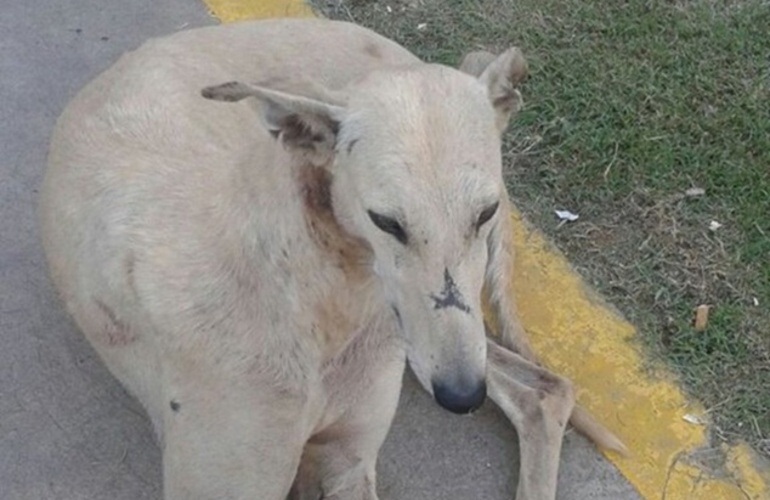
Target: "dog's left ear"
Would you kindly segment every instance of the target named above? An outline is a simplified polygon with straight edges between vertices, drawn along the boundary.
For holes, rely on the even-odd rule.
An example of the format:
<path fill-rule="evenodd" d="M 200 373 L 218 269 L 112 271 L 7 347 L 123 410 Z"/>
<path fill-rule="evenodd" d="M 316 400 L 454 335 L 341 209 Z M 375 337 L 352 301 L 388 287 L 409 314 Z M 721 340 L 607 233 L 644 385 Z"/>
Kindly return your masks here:
<path fill-rule="evenodd" d="M 261 114 L 266 127 L 275 138 L 280 139 L 289 151 L 301 155 L 316 165 L 324 165 L 332 158 L 340 123 L 345 109 L 341 101 L 335 99 L 320 89 L 314 89 L 314 93 L 323 95 L 319 99 L 292 94 L 255 85 L 238 82 L 230 82 L 219 85 L 205 88 L 200 92 L 204 98 L 220 101 L 236 102 L 249 97 L 255 97 L 261 104 Z"/>
<path fill-rule="evenodd" d="M 521 51 L 513 46 L 487 64 L 485 69 L 481 72 L 479 79 L 487 88 L 491 102 L 497 114 L 497 126 L 501 133 L 505 130 L 511 117 L 520 110 L 523 104 L 521 94 L 516 88 L 524 79 L 527 75 L 527 63 Z M 465 71 L 470 72 L 479 71 L 478 67 L 486 62 L 485 57 L 481 57 L 479 61 L 468 61 L 469 54 L 461 67 L 466 66 Z"/>

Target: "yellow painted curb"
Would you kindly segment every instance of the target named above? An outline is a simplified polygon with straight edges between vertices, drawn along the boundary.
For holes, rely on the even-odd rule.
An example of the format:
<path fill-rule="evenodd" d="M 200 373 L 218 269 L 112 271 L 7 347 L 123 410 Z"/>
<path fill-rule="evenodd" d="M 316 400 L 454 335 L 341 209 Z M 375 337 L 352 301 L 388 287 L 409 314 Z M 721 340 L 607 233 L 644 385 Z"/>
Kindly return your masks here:
<path fill-rule="evenodd" d="M 278 17 L 306 17 L 313 16 L 314 12 L 307 2 L 300 0 L 203 0 L 209 9 L 210 13 L 223 22 L 229 22 L 247 19 Z"/>
<path fill-rule="evenodd" d="M 612 311 L 586 287 L 561 254 L 554 250 L 539 232 L 528 227 L 518 212 L 511 213 L 515 231 L 516 276 L 513 284 L 516 294 L 518 311 L 535 349 L 546 365 L 572 379 L 578 389 L 578 401 L 624 440 L 631 452 L 631 457 L 623 458 L 609 454 L 609 458 L 644 498 L 652 500 L 770 500 L 770 470 L 760 466 L 748 446 L 742 444 L 732 447 L 709 448 L 705 426 L 695 422 L 706 417 L 703 407 L 686 399 L 671 377 L 662 368 L 655 377 L 643 368 L 643 361 L 633 341 L 635 333 L 634 327 Z M 252 18 L 313 15 L 312 9 L 300 0 L 204 0 L 213 15 L 225 22 Z"/>
<path fill-rule="evenodd" d="M 580 402 L 618 435 L 627 445 L 631 453 L 631 458 L 607 456 L 646 499 L 761 500 L 770 498 L 770 473 L 760 471 L 749 448 L 743 445 L 713 449 L 708 447 L 705 426 L 696 423 L 707 417 L 701 406 L 686 399 L 671 377 L 660 369 L 656 377 L 643 368 L 643 361 L 633 341 L 635 330 L 631 325 L 604 305 L 573 271 L 564 257 L 554 250 L 540 233 L 528 227 L 519 213 L 514 212 L 516 277 L 514 283 L 520 316 L 536 351 L 547 365 L 575 382 Z"/>

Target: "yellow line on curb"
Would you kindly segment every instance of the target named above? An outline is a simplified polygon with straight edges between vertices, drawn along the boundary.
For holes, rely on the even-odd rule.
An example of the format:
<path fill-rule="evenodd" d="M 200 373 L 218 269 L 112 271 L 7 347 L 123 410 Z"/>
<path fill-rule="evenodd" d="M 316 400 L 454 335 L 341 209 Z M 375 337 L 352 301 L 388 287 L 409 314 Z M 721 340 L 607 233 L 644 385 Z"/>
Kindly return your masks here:
<path fill-rule="evenodd" d="M 651 500 L 763 500 L 770 499 L 770 468 L 759 465 L 759 460 L 745 444 L 709 448 L 705 426 L 690 421 L 705 418 L 705 412 L 699 404 L 687 400 L 669 375 L 661 368 L 655 376 L 643 368 L 643 361 L 634 342 L 635 328 L 608 308 L 581 280 L 561 254 L 550 245 L 541 233 L 528 227 L 518 212 L 511 213 L 516 235 L 514 243 L 516 274 L 513 285 L 516 293 L 518 311 L 535 349 L 546 365 L 572 379 L 578 389 L 578 400 L 627 444 L 633 456 L 624 459 L 609 453 L 609 458 L 644 498 Z M 212 14 L 224 22 L 246 19 L 289 16 L 313 16 L 313 10 L 301 0 L 204 0 Z"/>
<path fill-rule="evenodd" d="M 211 14 L 223 22 L 229 22 L 248 19 L 279 17 L 309 17 L 314 15 L 312 8 L 304 0 L 203 0 L 208 7 Z"/>
<path fill-rule="evenodd" d="M 645 499 L 761 500 L 770 498 L 770 473 L 760 473 L 751 450 L 745 445 L 714 450 L 708 447 L 705 427 L 686 419 L 705 419 L 705 413 L 698 403 L 688 401 L 669 375 L 662 369 L 655 377 L 643 368 L 643 361 L 633 341 L 636 332 L 631 325 L 607 307 L 582 281 L 565 260 L 540 233 L 528 227 L 519 213 L 514 212 L 515 240 L 514 244 L 516 271 L 514 282 L 520 317 L 536 351 L 548 366 L 572 379 L 578 389 L 578 400 L 622 439 L 631 451 L 631 458 L 607 456 Z M 721 454 L 726 464 L 718 470 L 709 470 L 708 465 Z"/>

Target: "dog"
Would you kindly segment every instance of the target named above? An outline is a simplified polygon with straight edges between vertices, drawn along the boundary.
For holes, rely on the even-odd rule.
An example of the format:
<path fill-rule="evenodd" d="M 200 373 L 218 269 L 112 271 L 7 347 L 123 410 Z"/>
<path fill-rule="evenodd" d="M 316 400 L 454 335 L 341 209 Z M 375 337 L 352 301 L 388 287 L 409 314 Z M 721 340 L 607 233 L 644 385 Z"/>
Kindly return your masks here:
<path fill-rule="evenodd" d="M 620 441 L 575 404 L 571 382 L 540 367 L 516 318 L 511 291 L 510 203 L 501 174 L 500 136 L 523 103 L 518 87 L 528 72 L 522 52 L 514 46 L 498 56 L 472 52 L 459 69 L 425 63 L 392 41 L 351 23 L 279 18 L 189 30 L 145 43 L 88 84 L 65 109 L 54 130 L 40 204 L 42 240 L 52 280 L 76 323 L 110 370 L 145 407 L 162 446 L 164 497 L 169 500 L 258 499 L 376 500 L 375 463 L 395 412 L 406 364 L 441 407 L 456 413 L 471 413 L 489 396 L 518 428 L 522 458 L 517 499 L 554 499 L 562 438 L 568 420 L 601 446 L 623 451 Z M 487 302 L 497 320 L 494 337 L 486 329 L 481 301 Z"/>

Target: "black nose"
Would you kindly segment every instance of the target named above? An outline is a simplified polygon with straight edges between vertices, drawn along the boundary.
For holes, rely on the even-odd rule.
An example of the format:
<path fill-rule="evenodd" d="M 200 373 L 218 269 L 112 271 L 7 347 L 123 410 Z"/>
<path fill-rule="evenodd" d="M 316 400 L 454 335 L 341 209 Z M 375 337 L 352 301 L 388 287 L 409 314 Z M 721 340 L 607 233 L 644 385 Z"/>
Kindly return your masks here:
<path fill-rule="evenodd" d="M 467 414 L 473 412 L 481 406 L 486 397 L 486 383 L 482 378 L 478 383 L 470 384 L 456 384 L 450 385 L 437 382 L 433 382 L 433 390 L 434 396 L 438 404 L 444 408 L 454 413 L 461 414 Z"/>

